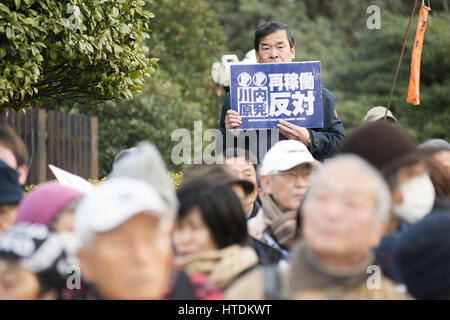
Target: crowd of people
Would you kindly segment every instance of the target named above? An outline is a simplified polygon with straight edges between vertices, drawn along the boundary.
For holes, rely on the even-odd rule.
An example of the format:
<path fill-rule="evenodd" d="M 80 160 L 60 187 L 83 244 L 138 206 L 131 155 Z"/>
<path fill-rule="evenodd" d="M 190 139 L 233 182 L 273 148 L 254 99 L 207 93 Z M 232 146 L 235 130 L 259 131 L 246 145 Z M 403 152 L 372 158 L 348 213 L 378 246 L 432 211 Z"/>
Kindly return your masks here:
<path fill-rule="evenodd" d="M 381 117 L 366 120 L 343 140 L 336 155 L 322 162 L 316 160 L 303 143 L 290 139 L 280 141 L 270 148 L 259 165 L 249 150 L 232 148 L 217 156 L 217 164 L 196 164 L 185 167 L 181 186 L 175 190 L 162 157 L 155 146 L 147 141 L 119 153 L 107 179 L 86 193 L 61 185 L 55 181 L 45 182 L 24 194 L 17 163 L 27 158 L 25 145 L 11 128 L 5 125 L 0 130 L 0 299 L 417 299 L 450 299 L 450 146 L 445 140 L 433 139 L 419 145 L 401 128 L 392 115 L 390 122 Z"/>
<path fill-rule="evenodd" d="M 89 192 L 82 192 L 54 181 L 45 182 L 25 193 L 28 157 L 26 145 L 8 125 L 0 126 L 0 299 L 59 299 L 68 300 L 135 299 L 199 300 L 242 299 L 369 299 L 450 299 L 450 143 L 440 139 L 432 139 L 419 144 L 404 130 L 391 112 L 380 106 L 370 109 L 358 127 L 345 137 L 343 125 L 334 108 L 336 99 L 324 88 L 324 127 L 317 129 L 301 128 L 282 121 L 278 127 L 279 141 L 268 148 L 261 158 L 251 152 L 251 148 L 230 147 L 217 154 L 215 164 L 191 164 L 183 169 L 181 187 L 175 189 L 161 154 L 151 142 L 145 140 L 132 148 L 122 150 L 115 158 L 110 174 Z M 285 24 L 269 23 L 258 28 L 254 36 L 258 62 L 291 62 L 295 54 L 294 41 Z M 221 126 L 224 135 L 239 136 L 240 116 L 229 108 L 229 96 L 223 107 Z"/>

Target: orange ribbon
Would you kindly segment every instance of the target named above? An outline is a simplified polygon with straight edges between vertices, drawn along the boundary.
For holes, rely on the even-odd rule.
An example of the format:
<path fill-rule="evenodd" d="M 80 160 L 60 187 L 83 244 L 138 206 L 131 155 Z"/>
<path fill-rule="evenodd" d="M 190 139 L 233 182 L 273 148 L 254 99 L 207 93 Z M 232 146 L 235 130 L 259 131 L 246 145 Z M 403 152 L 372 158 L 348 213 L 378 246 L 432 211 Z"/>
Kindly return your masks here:
<path fill-rule="evenodd" d="M 420 103 L 419 95 L 420 75 L 420 71 L 421 57 L 423 45 L 423 41 L 427 23 L 428 14 L 431 9 L 423 4 L 420 11 L 414 44 L 414 47 L 412 52 L 411 69 L 410 80 L 406 102 L 411 103 L 414 105 L 419 105 Z"/>

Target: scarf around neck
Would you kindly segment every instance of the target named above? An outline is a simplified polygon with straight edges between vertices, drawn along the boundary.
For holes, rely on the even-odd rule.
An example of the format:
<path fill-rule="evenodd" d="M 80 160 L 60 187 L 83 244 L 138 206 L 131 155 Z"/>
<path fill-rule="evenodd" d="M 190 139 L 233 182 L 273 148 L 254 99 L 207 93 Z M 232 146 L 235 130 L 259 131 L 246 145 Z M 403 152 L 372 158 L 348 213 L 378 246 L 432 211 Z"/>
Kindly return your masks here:
<path fill-rule="evenodd" d="M 178 258 L 178 262 L 183 269 L 189 274 L 196 273 L 202 273 L 207 275 L 220 289 L 224 289 L 226 287 L 242 273 L 258 263 L 258 258 L 256 252 L 250 247 L 246 247 L 235 244 L 222 249 L 205 251 L 197 253 L 187 256 Z"/>
<path fill-rule="evenodd" d="M 297 209 L 285 212 L 282 212 L 274 201 L 271 196 L 264 192 L 263 192 L 261 196 L 262 205 L 264 214 L 264 221 L 267 226 L 269 232 L 275 239 L 278 243 L 284 247 L 289 250 L 295 237 L 296 233 L 298 213 Z"/>

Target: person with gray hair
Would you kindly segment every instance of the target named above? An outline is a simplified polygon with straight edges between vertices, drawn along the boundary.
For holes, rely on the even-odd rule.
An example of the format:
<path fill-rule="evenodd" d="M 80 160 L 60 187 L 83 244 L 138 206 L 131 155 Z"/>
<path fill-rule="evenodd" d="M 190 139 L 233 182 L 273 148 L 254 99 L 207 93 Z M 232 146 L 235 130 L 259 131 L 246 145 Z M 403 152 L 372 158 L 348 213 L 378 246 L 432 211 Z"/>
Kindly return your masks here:
<path fill-rule="evenodd" d="M 429 139 L 418 146 L 419 149 L 429 152 L 433 159 L 437 161 L 445 169 L 448 174 L 449 179 L 450 177 L 450 144 L 446 141 L 442 139 Z"/>
<path fill-rule="evenodd" d="M 372 250 L 377 246 L 384 232 L 389 217 L 390 201 L 390 193 L 389 188 L 380 173 L 367 162 L 355 155 L 343 155 L 327 161 L 312 179 L 302 207 L 301 240 L 297 239 L 292 255 L 290 266 L 287 272 L 291 295 L 296 299 L 331 299 L 335 300 L 346 299 L 354 300 L 359 299 L 373 300 L 382 299 L 404 299 L 409 297 L 397 291 L 395 284 L 383 276 L 381 270 L 376 264 L 375 256 Z M 239 289 L 243 295 L 252 294 L 251 298 L 258 299 L 257 293 L 250 293 L 254 290 L 250 281 L 256 282 L 262 277 L 255 272 L 246 283 L 241 283 Z"/>
<path fill-rule="evenodd" d="M 301 234 L 303 240 L 293 252 L 292 265 L 292 289 L 294 297 L 299 299 L 401 299 L 406 297 L 395 291 L 395 284 L 383 277 L 379 267 L 375 264 L 375 256 L 372 250 L 377 246 L 385 230 L 389 216 L 390 202 L 390 193 L 389 188 L 380 173 L 367 162 L 355 155 L 343 155 L 328 161 L 320 172 L 313 178 L 301 212 L 302 218 Z M 372 283 L 371 275 L 374 270 L 377 279 Z"/>
<path fill-rule="evenodd" d="M 445 150 L 450 151 L 450 144 L 446 141 L 442 139 L 430 139 L 422 143 L 419 146 L 418 145 L 419 149 L 428 150 L 440 151 Z"/>

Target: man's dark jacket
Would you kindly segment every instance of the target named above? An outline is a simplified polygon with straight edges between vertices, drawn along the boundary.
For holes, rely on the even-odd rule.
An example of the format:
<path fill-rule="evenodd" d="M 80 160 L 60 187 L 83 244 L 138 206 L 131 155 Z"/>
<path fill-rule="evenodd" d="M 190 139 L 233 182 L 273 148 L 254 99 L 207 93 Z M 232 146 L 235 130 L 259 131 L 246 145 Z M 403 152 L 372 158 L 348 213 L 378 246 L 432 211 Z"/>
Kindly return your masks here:
<path fill-rule="evenodd" d="M 327 89 L 322 87 L 323 115 L 323 128 L 307 128 L 311 137 L 311 145 L 307 148 L 317 160 L 321 161 L 334 155 L 341 141 L 345 136 L 342 122 L 335 111 L 336 97 Z M 231 108 L 230 94 L 227 93 L 222 109 L 220 123 L 220 127 L 223 137 L 223 148 L 225 151 L 226 136 L 229 135 L 233 140 L 235 144 L 237 139 L 232 137 L 232 133 L 228 132 L 225 127 L 225 119 L 227 111 Z M 259 147 L 259 142 L 256 150 L 259 163 L 260 161 L 260 155 L 266 153 L 271 147 L 271 135 L 276 134 L 279 130 L 268 130 L 267 135 L 267 150 L 260 152 Z M 248 138 L 245 144 L 245 149 L 253 151 L 249 146 Z M 279 133 L 279 141 L 288 139 L 283 135 Z M 256 130 L 257 141 L 259 141 L 259 130 Z M 234 146 L 228 146 L 229 148 Z"/>

